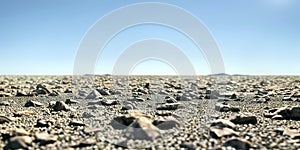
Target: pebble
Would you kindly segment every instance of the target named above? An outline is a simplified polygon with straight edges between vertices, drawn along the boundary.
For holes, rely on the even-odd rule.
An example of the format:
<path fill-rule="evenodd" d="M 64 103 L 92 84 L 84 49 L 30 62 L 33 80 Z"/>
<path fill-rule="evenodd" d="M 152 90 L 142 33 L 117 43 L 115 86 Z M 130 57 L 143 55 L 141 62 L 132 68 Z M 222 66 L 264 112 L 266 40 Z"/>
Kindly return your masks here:
<path fill-rule="evenodd" d="M 10 103 L 6 101 L 1 101 L 0 104 L 0 106 L 10 106 Z"/>
<path fill-rule="evenodd" d="M 69 125 L 70 126 L 86 126 L 84 125 L 86 124 L 81 121 L 74 120 L 70 122 Z"/>
<path fill-rule="evenodd" d="M 78 104 L 80 102 L 72 99 L 66 99 L 65 103 L 68 104 Z"/>
<path fill-rule="evenodd" d="M 14 113 L 14 117 L 28 116 L 36 114 L 32 111 L 26 110 L 24 111 L 18 111 Z"/>
<path fill-rule="evenodd" d="M 4 116 L 0 116 L 0 124 L 8 122 L 11 122 L 13 120 L 11 118 Z"/>
<path fill-rule="evenodd" d="M 24 106 L 27 107 L 39 107 L 44 105 L 42 103 L 35 101 L 31 100 L 27 102 L 26 102 Z"/>
<path fill-rule="evenodd" d="M 239 108 L 228 105 L 220 104 L 222 103 L 217 103 L 215 106 L 215 110 L 222 112 L 230 112 L 228 111 L 234 112 L 238 112 L 241 110 Z"/>
<path fill-rule="evenodd" d="M 65 102 L 60 101 L 56 101 L 55 105 L 53 106 L 53 110 L 56 111 L 74 111 L 74 109 L 73 109 L 64 103 Z"/>
<path fill-rule="evenodd" d="M 179 108 L 182 108 L 183 107 L 181 103 L 167 103 L 165 104 L 160 105 L 155 109 L 160 110 L 175 110 Z"/>
<path fill-rule="evenodd" d="M 211 127 L 212 127 L 226 128 L 224 127 L 228 128 L 235 129 L 236 125 L 230 121 L 228 120 L 223 119 L 219 119 L 217 120 L 212 122 Z"/>

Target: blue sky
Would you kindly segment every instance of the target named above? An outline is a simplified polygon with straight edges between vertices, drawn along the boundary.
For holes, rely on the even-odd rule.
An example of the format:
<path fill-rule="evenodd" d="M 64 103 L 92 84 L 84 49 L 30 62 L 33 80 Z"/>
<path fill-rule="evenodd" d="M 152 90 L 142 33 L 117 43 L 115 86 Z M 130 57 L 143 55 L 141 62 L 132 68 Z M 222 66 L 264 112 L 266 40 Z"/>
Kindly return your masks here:
<path fill-rule="evenodd" d="M 144 1 L 147 2 L 161 2 L 176 5 L 185 9 L 197 17 L 207 27 L 214 37 L 220 49 L 224 62 L 226 73 L 233 74 L 282 75 L 300 75 L 300 27 L 300 3 L 295 0 L 258 0 L 248 1 L 244 0 L 240 1 L 236 0 L 204 0 L 206 1 L 192 0 L 183 1 L 175 0 L 167 0 L 165 1 Z M 60 0 L 28 0 L 24 1 L 20 0 L 0 0 L 0 74 L 55 75 L 72 74 L 77 50 L 81 40 L 90 27 L 104 15 L 120 7 L 142 1 L 129 1 L 119 0 L 111 1 L 105 0 L 101 1 L 97 0 L 82 1 Z M 149 38 L 160 38 L 170 41 L 182 48 L 193 64 L 195 69 L 198 74 L 209 74 L 210 72 L 208 65 L 201 53 L 197 53 L 195 45 L 188 39 L 175 30 L 161 26 L 155 25 L 143 25 L 132 28 L 130 28 L 118 34 L 106 47 L 99 59 L 95 69 L 95 73 L 110 73 L 117 58 L 124 48 L 139 40 Z M 133 70 L 133 74 L 171 74 L 176 72 L 171 67 L 161 62 L 151 60 L 140 64 Z"/>

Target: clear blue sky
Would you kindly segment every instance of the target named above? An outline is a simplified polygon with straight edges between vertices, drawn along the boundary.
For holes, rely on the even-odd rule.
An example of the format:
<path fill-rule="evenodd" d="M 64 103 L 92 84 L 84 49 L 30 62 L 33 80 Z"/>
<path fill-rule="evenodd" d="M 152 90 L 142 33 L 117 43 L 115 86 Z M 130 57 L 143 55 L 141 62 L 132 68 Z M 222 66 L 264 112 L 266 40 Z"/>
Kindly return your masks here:
<path fill-rule="evenodd" d="M 253 0 L 249 1 L 243 0 L 189 0 L 185 1 L 177 0 L 167 0 L 165 1 L 154 1 L 173 4 L 183 8 L 190 12 L 201 20 L 213 35 L 219 46 L 224 62 L 226 73 L 232 74 L 285 75 L 300 75 L 300 2 L 296 0 Z M 81 40 L 86 32 L 96 21 L 109 12 L 122 6 L 143 1 L 105 0 L 92 0 L 86 1 L 80 0 L 76 1 L 70 0 L 0 0 L 0 74 L 21 74 L 34 75 L 47 74 L 51 75 L 60 74 L 72 74 L 74 62 L 77 50 Z M 96 68 L 96 73 L 110 73 L 114 62 L 123 48 L 128 46 L 136 41 L 147 38 L 160 38 L 168 40 L 179 45 L 182 49 L 186 50 L 187 55 L 195 66 L 197 74 L 210 74 L 209 69 L 203 56 L 196 54 L 195 45 L 179 33 L 174 30 L 162 26 L 150 25 L 143 25 L 128 29 L 118 34 L 107 46 L 100 58 Z M 159 74 L 170 74 L 173 70 L 167 65 L 160 62 L 151 61 L 140 64 L 132 73 L 139 74 L 150 74 L 154 71 Z"/>

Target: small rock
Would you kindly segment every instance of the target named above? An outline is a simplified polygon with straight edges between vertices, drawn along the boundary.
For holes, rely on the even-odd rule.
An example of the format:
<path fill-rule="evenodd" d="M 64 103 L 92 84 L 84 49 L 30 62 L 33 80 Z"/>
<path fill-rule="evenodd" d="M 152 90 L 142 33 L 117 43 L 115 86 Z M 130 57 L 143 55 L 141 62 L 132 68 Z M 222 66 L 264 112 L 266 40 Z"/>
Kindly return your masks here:
<path fill-rule="evenodd" d="M 13 136 L 28 136 L 30 133 L 25 130 L 21 128 L 17 129 L 16 128 L 13 132 Z"/>
<path fill-rule="evenodd" d="M 74 120 L 70 122 L 69 125 L 70 126 L 85 126 L 85 124 L 81 121 Z"/>
<path fill-rule="evenodd" d="M 101 99 L 102 97 L 102 96 L 97 90 L 93 90 L 90 94 L 87 95 L 86 99 Z"/>
<path fill-rule="evenodd" d="M 223 112 L 230 112 L 228 111 L 234 112 L 238 112 L 241 110 L 239 108 L 228 105 L 220 104 L 222 103 L 218 103 L 215 105 L 215 109 L 218 111 Z"/>
<path fill-rule="evenodd" d="M 32 111 L 28 111 L 24 110 L 26 111 L 18 111 L 14 113 L 14 117 L 28 116 L 36 114 Z"/>
<path fill-rule="evenodd" d="M 6 101 L 1 101 L 0 104 L 0 106 L 10 106 L 10 103 Z"/>
<path fill-rule="evenodd" d="M 91 118 L 96 116 L 88 112 L 84 112 L 82 115 L 83 118 Z"/>
<path fill-rule="evenodd" d="M 72 99 L 66 99 L 65 103 L 68 104 L 78 104 L 80 102 Z"/>
<path fill-rule="evenodd" d="M 97 89 L 97 90 L 101 95 L 105 96 L 110 95 L 109 91 L 104 89 Z"/>
<path fill-rule="evenodd" d="M 282 101 L 292 101 L 292 98 L 288 96 L 284 97 L 283 97 Z"/>
<path fill-rule="evenodd" d="M 0 124 L 8 122 L 11 122 L 13 120 L 11 118 L 4 116 L 0 116 Z"/>
<path fill-rule="evenodd" d="M 223 146 L 228 147 L 232 147 L 238 150 L 249 150 L 251 147 L 251 143 L 248 141 L 243 139 L 235 138 L 234 139 L 230 139 L 226 141 L 223 145 Z"/>
<path fill-rule="evenodd" d="M 166 99 L 166 103 L 177 103 L 177 100 L 175 98 L 171 97 L 170 97 Z"/>
<path fill-rule="evenodd" d="M 181 103 L 165 103 L 167 104 L 163 104 L 161 105 L 156 108 L 158 110 L 175 110 L 181 107 L 183 107 Z"/>
<path fill-rule="evenodd" d="M 152 122 L 153 124 L 154 125 L 160 129 L 162 130 L 166 130 L 174 128 L 181 126 L 180 125 L 179 121 L 177 120 L 173 117 L 166 117 L 168 118 L 164 118 L 156 119 Z"/>
<path fill-rule="evenodd" d="M 126 104 L 122 106 L 121 110 L 132 110 L 137 108 L 132 105 L 134 104 Z"/>
<path fill-rule="evenodd" d="M 137 119 L 126 129 L 125 134 L 126 137 L 131 139 L 138 140 L 153 140 L 159 137 L 160 137 L 160 131 L 157 127 L 153 125 L 151 120 L 145 117 L 141 117 Z"/>
<path fill-rule="evenodd" d="M 230 121 L 236 124 L 256 124 L 257 122 L 257 117 L 251 114 L 240 114 L 230 117 Z"/>
<path fill-rule="evenodd" d="M 107 106 L 116 105 L 120 103 L 116 100 L 102 100 L 101 103 L 102 105 Z"/>
<path fill-rule="evenodd" d="M 38 133 L 36 134 L 35 135 L 35 139 L 40 145 L 44 145 L 51 144 L 56 142 L 58 137 L 56 136 L 50 135 L 46 133 Z"/>
<path fill-rule="evenodd" d="M 39 102 L 30 100 L 31 101 L 29 101 L 25 103 L 25 107 L 38 107 L 43 106 L 43 104 Z"/>
<path fill-rule="evenodd" d="M 238 133 L 233 130 L 229 128 L 213 128 L 211 129 L 210 130 L 210 135 L 214 138 L 218 139 L 219 138 L 225 137 L 238 136 Z"/>
<path fill-rule="evenodd" d="M 52 92 L 47 95 L 50 96 L 59 96 L 60 95 L 59 92 L 55 91 Z"/>
<path fill-rule="evenodd" d="M 82 141 L 76 144 L 70 146 L 73 148 L 78 149 L 87 147 L 92 146 L 96 144 L 96 141 L 91 139 L 87 139 L 89 140 Z"/>
<path fill-rule="evenodd" d="M 56 103 L 53 107 L 53 110 L 56 111 L 63 111 L 61 110 L 66 111 L 74 111 L 74 110 L 63 102 L 61 101 L 56 101 Z"/>
<path fill-rule="evenodd" d="M 50 126 L 50 122 L 46 120 L 38 120 L 35 126 L 36 127 L 49 127 Z"/>
<path fill-rule="evenodd" d="M 217 120 L 213 122 L 212 122 L 211 126 L 213 127 L 226 128 L 224 127 L 233 129 L 237 126 L 235 124 L 228 120 L 223 119 L 219 119 Z"/>
<path fill-rule="evenodd" d="M 28 136 L 18 136 L 10 138 L 9 142 L 7 144 L 4 149 L 27 149 L 28 147 L 28 146 L 32 145 L 32 138 Z"/>

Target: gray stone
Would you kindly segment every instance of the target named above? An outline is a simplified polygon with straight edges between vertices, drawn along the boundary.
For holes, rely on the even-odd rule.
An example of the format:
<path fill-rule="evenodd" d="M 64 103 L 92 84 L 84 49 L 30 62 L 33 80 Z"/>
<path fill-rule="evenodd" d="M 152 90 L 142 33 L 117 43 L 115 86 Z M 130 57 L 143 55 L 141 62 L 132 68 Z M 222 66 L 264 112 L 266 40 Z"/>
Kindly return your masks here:
<path fill-rule="evenodd" d="M 228 147 L 232 147 L 238 150 L 249 150 L 251 147 L 251 143 L 248 141 L 243 139 L 237 138 L 232 138 L 234 139 L 230 139 L 226 141 L 223 145 L 223 146 Z"/>
<path fill-rule="evenodd" d="M 44 145 L 51 144 L 56 142 L 58 138 L 57 136 L 50 135 L 47 133 L 38 133 L 36 134 L 35 135 L 35 139 L 40 145 Z"/>
<path fill-rule="evenodd" d="M 32 138 L 28 136 L 18 136 L 10 138 L 8 143 L 7 144 L 4 149 L 27 149 L 28 147 L 28 146 L 32 145 Z"/>
<path fill-rule="evenodd" d="M 43 104 L 39 102 L 31 100 L 25 103 L 25 107 L 38 107 L 43 106 Z"/>
<path fill-rule="evenodd" d="M 225 137 L 238 136 L 238 133 L 233 130 L 229 128 L 212 128 L 211 127 L 210 132 L 211 137 L 218 139 L 219 138 Z"/>
<path fill-rule="evenodd" d="M 237 124 L 256 124 L 257 122 L 257 117 L 255 115 L 251 114 L 240 114 L 230 117 L 230 119 L 229 120 L 234 123 Z"/>

